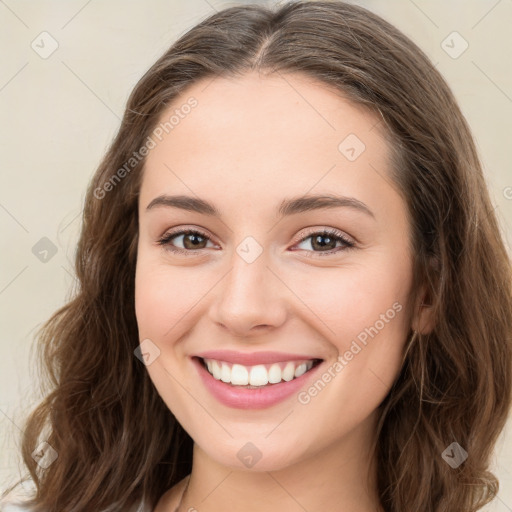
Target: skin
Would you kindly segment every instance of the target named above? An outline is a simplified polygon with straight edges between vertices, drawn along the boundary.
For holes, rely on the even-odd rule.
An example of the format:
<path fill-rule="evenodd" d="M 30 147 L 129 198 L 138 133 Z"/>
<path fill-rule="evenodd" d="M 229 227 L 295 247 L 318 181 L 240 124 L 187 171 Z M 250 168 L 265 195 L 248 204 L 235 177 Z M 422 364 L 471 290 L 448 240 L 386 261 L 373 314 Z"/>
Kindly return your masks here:
<path fill-rule="evenodd" d="M 146 368 L 160 395 L 194 441 L 194 456 L 189 488 L 180 509 L 213 512 L 224 510 L 311 512 L 325 510 L 365 512 L 380 510 L 375 485 L 375 466 L 369 451 L 375 436 L 377 408 L 387 394 L 399 370 L 409 329 L 428 330 L 428 311 L 414 308 L 409 299 L 412 285 L 412 256 L 408 242 L 410 231 L 405 203 L 390 178 L 389 150 L 377 118 L 311 78 L 296 74 L 263 76 L 252 72 L 241 77 L 208 79 L 191 85 L 161 117 L 165 120 L 192 95 L 199 103 L 148 155 L 140 191 L 138 257 L 136 275 L 136 310 L 140 340 L 151 339 L 161 354 Z M 305 405 L 295 396 L 261 411 L 234 409 L 219 403 L 204 386 L 189 357 L 207 349 L 225 349 L 245 352 L 278 351 L 309 354 L 324 360 L 316 378 L 303 387 L 307 389 L 350 348 L 352 341 L 397 303 L 403 307 L 325 387 Z M 276 211 L 282 200 L 308 194 L 334 194 L 357 198 L 373 212 L 373 216 L 351 207 L 326 208 L 294 214 L 280 219 Z M 184 194 L 209 200 L 221 212 L 221 218 L 165 206 L 146 209 L 150 202 L 161 194 Z M 185 255 L 175 254 L 157 242 L 164 234 L 177 227 L 200 229 L 210 238 Z M 313 247 L 313 235 L 327 228 L 334 228 L 356 243 L 350 250 L 338 241 L 334 254 L 322 256 L 322 249 Z M 352 132 L 367 146 L 355 161 L 349 161 L 337 146 Z M 247 263 L 236 251 L 237 246 L 250 235 L 264 251 L 253 263 Z M 156 512 L 173 512 L 183 489 L 183 481 L 161 497 Z M 236 455 L 249 440 L 263 456 L 252 468 L 245 468 Z M 184 249 L 184 237 L 178 235 L 169 244 Z"/>

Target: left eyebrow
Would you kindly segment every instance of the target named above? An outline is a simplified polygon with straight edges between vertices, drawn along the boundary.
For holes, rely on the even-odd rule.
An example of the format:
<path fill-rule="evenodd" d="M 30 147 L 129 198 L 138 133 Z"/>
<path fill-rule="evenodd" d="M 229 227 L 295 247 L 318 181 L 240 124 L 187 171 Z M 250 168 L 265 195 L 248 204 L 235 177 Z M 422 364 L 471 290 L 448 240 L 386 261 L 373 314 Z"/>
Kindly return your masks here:
<path fill-rule="evenodd" d="M 317 195 L 301 196 L 294 198 L 283 200 L 278 209 L 278 214 L 282 217 L 313 210 L 346 207 L 358 210 L 374 218 L 376 217 L 371 210 L 362 202 L 355 198 L 328 194 Z M 211 203 L 203 199 L 195 197 L 183 195 L 162 195 L 153 199 L 146 208 L 146 211 L 159 206 L 172 207 L 216 217 L 221 217 L 219 210 Z"/>
<path fill-rule="evenodd" d="M 302 196 L 282 201 L 278 211 L 281 216 L 286 216 L 307 211 L 319 209 L 324 209 L 342 207 L 349 207 L 360 211 L 374 218 L 376 217 L 371 210 L 362 202 L 355 198 L 351 197 L 341 196 L 329 194 L 318 195 Z"/>

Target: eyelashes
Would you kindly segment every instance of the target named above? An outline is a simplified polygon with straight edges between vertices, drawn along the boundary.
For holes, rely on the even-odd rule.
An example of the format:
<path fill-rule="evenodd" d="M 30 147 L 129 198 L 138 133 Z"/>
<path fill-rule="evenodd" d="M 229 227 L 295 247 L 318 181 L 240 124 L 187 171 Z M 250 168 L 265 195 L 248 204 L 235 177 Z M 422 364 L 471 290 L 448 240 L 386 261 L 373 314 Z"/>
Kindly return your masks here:
<path fill-rule="evenodd" d="M 203 238 L 207 240 L 207 241 L 211 241 L 209 237 L 201 231 L 190 229 L 185 229 L 164 234 L 162 238 L 159 239 L 157 243 L 162 246 L 167 250 L 178 253 L 185 254 L 203 249 L 201 246 L 197 249 L 184 249 L 176 247 L 171 244 L 171 240 L 180 236 L 184 237 L 193 235 L 195 237 Z"/>
<path fill-rule="evenodd" d="M 294 245 L 300 244 L 311 238 L 310 247 L 314 247 L 319 243 L 319 239 L 328 239 L 327 244 L 335 242 L 336 246 L 340 242 L 343 246 L 324 251 L 324 250 L 317 251 L 300 249 L 299 250 L 305 251 L 305 255 L 309 257 L 322 257 L 340 253 L 340 252 L 349 250 L 355 247 L 355 243 L 349 239 L 340 231 L 333 229 L 323 229 L 323 230 L 312 232 L 306 236 L 294 241 Z M 200 246 L 204 241 L 211 242 L 210 237 L 200 230 L 194 229 L 183 229 L 165 233 L 156 243 L 170 252 L 187 256 L 191 256 L 207 247 L 187 248 L 182 248 L 174 246 L 171 242 L 176 238 L 183 237 L 183 243 L 187 236 L 190 243 L 194 239 Z"/>

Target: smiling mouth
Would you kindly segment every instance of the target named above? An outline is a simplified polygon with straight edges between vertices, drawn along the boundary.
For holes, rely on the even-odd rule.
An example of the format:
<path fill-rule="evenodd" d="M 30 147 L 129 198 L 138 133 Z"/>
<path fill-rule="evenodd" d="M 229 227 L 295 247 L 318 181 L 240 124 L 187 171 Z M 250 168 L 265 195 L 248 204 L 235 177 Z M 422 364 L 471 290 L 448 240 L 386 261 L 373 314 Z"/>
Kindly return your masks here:
<path fill-rule="evenodd" d="M 212 359 L 197 357 L 201 364 L 215 380 L 219 380 L 234 387 L 250 389 L 257 389 L 285 382 L 289 382 L 300 377 L 321 363 L 323 359 L 314 359 L 295 361 L 278 362 L 270 364 L 260 364 L 249 366 Z"/>

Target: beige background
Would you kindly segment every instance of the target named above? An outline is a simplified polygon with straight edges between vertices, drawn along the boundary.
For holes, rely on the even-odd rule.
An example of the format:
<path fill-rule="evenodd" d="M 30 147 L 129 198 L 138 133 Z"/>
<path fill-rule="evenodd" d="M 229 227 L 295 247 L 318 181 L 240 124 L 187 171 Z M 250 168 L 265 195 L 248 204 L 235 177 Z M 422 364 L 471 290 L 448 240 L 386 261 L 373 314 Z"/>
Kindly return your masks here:
<path fill-rule="evenodd" d="M 36 364 L 30 350 L 35 329 L 65 302 L 73 282 L 73 255 L 79 230 L 81 207 L 87 184 L 108 145 L 115 134 L 129 93 L 143 73 L 179 35 L 214 11 L 238 3 L 207 0 L 100 1 L 96 0 L 47 1 L 0 0 L 0 54 L 1 166 L 0 213 L 1 240 L 0 295 L 1 332 L 0 387 L 0 489 L 17 478 L 20 466 L 17 450 L 22 419 L 37 398 Z M 512 175 L 510 159 L 510 135 L 512 131 L 512 72 L 510 64 L 512 0 L 360 0 L 355 2 L 376 12 L 400 28 L 422 47 L 450 83 L 473 130 L 508 247 L 512 238 Z M 512 511 L 512 435 L 508 426 L 496 449 L 495 470 L 501 482 L 500 494 L 488 511 Z M 58 250 L 45 264 L 33 254 L 32 247 L 43 237 L 49 238 Z M 58 43 L 57 51 L 44 59 L 30 46 L 39 44 L 39 52 L 52 49 L 50 36 L 39 36 L 45 30 Z M 443 48 L 442 43 L 454 30 L 461 34 L 448 37 L 451 56 Z M 453 59 L 465 46 L 469 45 L 465 52 Z"/>

